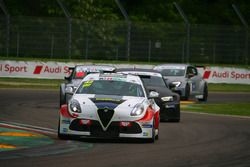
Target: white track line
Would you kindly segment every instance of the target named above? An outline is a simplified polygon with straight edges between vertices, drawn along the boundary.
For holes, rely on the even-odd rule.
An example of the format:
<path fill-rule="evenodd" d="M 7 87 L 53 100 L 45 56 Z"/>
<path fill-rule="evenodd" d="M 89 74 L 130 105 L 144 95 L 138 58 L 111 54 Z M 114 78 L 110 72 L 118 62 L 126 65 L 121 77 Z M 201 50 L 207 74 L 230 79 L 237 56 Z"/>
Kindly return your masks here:
<path fill-rule="evenodd" d="M 250 116 L 242 116 L 230 115 L 216 114 L 210 113 L 196 112 L 184 111 L 182 111 L 180 112 L 192 114 L 205 115 L 211 116 L 222 117 L 237 118 L 246 119 L 250 119 Z"/>
<path fill-rule="evenodd" d="M 47 134 L 56 134 L 56 130 L 54 129 L 47 128 L 36 126 L 25 124 L 18 123 L 12 122 L 0 121 L 0 127 L 1 125 L 3 126 L 12 128 L 16 128 L 24 130 L 28 130 L 32 131 L 39 132 Z"/>

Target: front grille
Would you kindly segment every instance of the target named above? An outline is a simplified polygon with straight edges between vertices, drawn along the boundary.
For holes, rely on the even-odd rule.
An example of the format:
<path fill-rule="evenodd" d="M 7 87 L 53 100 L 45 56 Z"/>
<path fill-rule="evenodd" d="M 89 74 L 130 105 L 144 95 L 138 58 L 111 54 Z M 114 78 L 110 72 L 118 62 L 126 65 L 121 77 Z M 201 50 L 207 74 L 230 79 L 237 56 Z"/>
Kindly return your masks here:
<path fill-rule="evenodd" d="M 129 122 L 131 123 L 131 126 L 127 127 L 120 127 L 120 133 L 133 134 L 143 133 L 142 132 L 142 130 L 138 123 L 133 122 Z"/>
<path fill-rule="evenodd" d="M 119 123 L 115 122 L 111 123 L 107 130 L 105 132 L 102 128 L 99 122 L 98 121 L 94 121 L 90 128 L 90 130 L 91 136 L 96 137 L 106 137 L 108 138 L 119 137 Z"/>
<path fill-rule="evenodd" d="M 93 120 L 91 120 L 91 124 L 89 125 L 84 125 L 79 122 L 82 120 L 78 119 L 75 119 L 75 120 L 71 122 L 69 129 L 72 130 L 77 131 L 90 132 L 91 136 L 95 137 L 114 138 L 119 137 L 119 133 L 131 134 L 135 134 L 142 133 L 142 131 L 140 125 L 134 122 L 129 122 L 132 124 L 128 127 L 122 127 L 120 126 L 120 122 L 112 122 L 109 126 L 106 131 L 104 131 L 99 121 Z"/>
<path fill-rule="evenodd" d="M 81 119 L 80 121 L 80 119 L 77 119 L 73 120 L 70 124 L 69 128 L 70 130 L 81 131 L 89 131 L 89 126 L 80 124 Z"/>
<path fill-rule="evenodd" d="M 104 127 L 108 127 L 107 126 L 112 118 L 114 114 L 114 109 L 106 108 L 101 108 L 103 109 L 98 109 L 97 112 L 102 123 Z"/>

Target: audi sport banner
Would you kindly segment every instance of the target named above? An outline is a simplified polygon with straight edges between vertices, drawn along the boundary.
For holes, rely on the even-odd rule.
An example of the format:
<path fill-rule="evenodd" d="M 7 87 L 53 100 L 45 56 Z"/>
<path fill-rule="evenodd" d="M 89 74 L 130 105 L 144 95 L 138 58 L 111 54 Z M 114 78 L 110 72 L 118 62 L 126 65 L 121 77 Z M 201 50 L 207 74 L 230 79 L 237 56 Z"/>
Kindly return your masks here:
<path fill-rule="evenodd" d="M 70 74 L 68 67 L 74 67 L 77 63 L 50 62 L 21 61 L 6 61 L 0 60 L 0 77 L 4 77 L 25 78 L 35 78 L 58 79 L 62 79 Z M 198 68 L 199 73 L 210 83 L 229 83 L 246 84 L 250 84 L 250 70 L 246 69 L 237 68 L 221 67 L 207 67 L 205 68 Z M 114 66 L 123 68 L 126 67 L 132 67 L 136 66 L 138 68 L 152 68 L 152 65 L 132 65 L 120 64 Z M 85 63 L 80 63 L 83 64 Z"/>
<path fill-rule="evenodd" d="M 68 67 L 72 67 L 80 63 L 72 63 L 57 62 L 53 62 L 27 61 L 6 61 L 0 60 L 0 77 L 4 77 L 23 78 L 35 78 L 56 79 L 62 79 L 70 74 Z M 134 65 L 131 65 L 121 64 L 115 67 L 119 67 L 124 68 L 127 67 L 134 67 Z M 145 68 L 151 68 L 154 66 L 148 65 L 140 65 L 140 67 Z M 87 63 L 81 63 L 80 64 L 82 65 Z M 88 65 L 92 63 L 88 63 L 87 62 Z"/>
<path fill-rule="evenodd" d="M 221 67 L 206 67 L 204 68 L 197 68 L 199 72 L 208 83 L 227 83 L 244 84 L 250 84 L 250 70 L 241 68 L 237 68 Z"/>
<path fill-rule="evenodd" d="M 68 66 L 74 66 L 74 64 L 73 63 L 69 63 L 49 62 L 39 62 L 11 61 L 0 61 L 0 76 L 2 77 L 6 77 L 25 78 L 38 78 L 57 79 L 61 79 L 65 76 L 70 74 L 69 73 Z"/>

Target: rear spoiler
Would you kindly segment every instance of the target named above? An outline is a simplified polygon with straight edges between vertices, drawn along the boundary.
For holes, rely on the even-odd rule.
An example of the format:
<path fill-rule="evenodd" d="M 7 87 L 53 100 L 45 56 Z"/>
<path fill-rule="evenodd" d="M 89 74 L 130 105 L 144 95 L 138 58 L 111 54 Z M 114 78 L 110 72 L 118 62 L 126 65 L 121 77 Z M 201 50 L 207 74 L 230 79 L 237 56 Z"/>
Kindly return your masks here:
<path fill-rule="evenodd" d="M 68 67 L 69 70 L 72 71 L 76 68 L 74 67 Z"/>
<path fill-rule="evenodd" d="M 196 68 L 201 68 L 206 69 L 206 66 L 202 65 L 195 65 Z"/>

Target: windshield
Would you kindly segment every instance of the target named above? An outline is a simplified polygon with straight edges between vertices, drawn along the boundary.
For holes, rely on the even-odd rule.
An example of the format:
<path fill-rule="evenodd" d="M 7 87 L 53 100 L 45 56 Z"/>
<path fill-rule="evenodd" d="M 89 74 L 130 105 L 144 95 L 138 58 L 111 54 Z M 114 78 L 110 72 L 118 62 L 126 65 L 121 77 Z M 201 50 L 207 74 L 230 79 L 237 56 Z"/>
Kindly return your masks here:
<path fill-rule="evenodd" d="M 185 72 L 185 69 L 162 69 L 161 72 L 163 76 L 184 76 Z"/>
<path fill-rule="evenodd" d="M 90 81 L 86 81 L 81 84 L 76 93 L 77 94 L 88 94 L 107 95 L 126 96 L 132 96 L 143 97 L 145 96 L 142 88 L 141 85 L 133 83 L 123 81 L 105 80 L 88 80 Z"/>
<path fill-rule="evenodd" d="M 166 87 L 166 85 L 163 79 L 164 78 L 153 76 L 140 76 L 140 77 L 144 83 L 146 87 L 147 86 L 153 86 Z"/>

